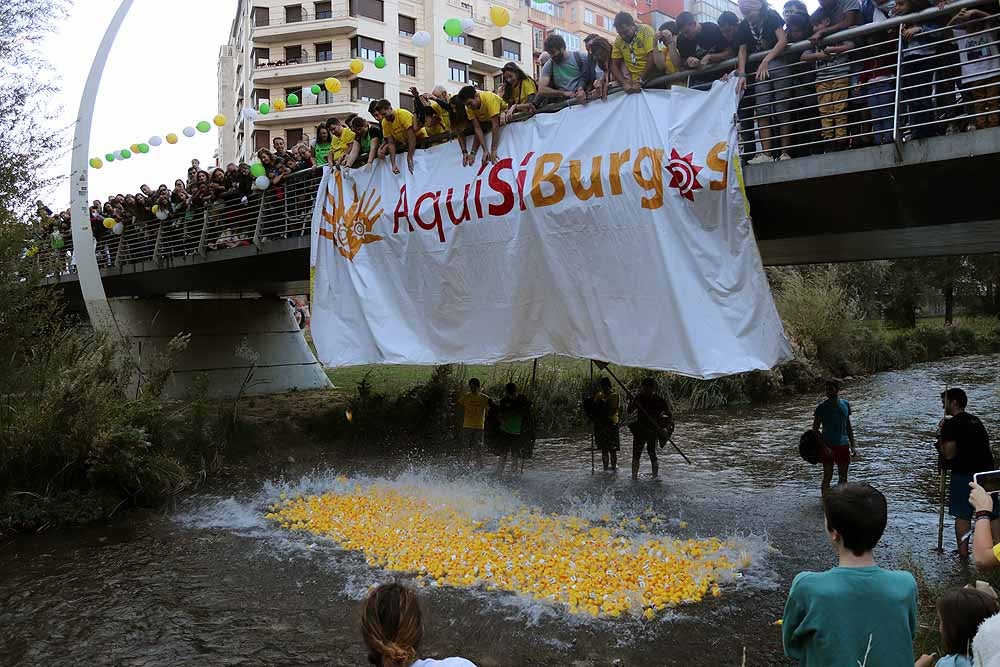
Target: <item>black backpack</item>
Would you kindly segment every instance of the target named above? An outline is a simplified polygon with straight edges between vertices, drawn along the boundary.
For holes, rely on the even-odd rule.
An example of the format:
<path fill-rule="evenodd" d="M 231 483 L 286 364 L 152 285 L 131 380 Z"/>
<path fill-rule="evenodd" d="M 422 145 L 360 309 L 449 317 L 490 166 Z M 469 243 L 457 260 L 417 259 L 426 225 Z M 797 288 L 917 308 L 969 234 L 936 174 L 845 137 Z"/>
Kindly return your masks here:
<path fill-rule="evenodd" d="M 812 430 L 808 430 L 801 435 L 799 443 L 799 453 L 803 460 L 810 464 L 815 464 L 819 462 L 820 458 L 821 444 L 818 434 Z"/>

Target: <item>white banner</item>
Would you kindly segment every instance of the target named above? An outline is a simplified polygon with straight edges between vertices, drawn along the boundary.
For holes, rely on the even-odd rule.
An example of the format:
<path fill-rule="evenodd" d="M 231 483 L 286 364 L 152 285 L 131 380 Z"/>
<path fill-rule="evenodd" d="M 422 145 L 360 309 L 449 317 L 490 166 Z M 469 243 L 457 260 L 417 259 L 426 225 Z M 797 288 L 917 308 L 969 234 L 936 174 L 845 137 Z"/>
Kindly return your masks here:
<path fill-rule="evenodd" d="M 320 359 L 325 365 L 483 363 L 528 359 L 554 353 L 707 378 L 770 367 L 792 356 L 762 268 L 740 182 L 736 140 L 734 82 L 716 83 L 709 93 L 680 88 L 624 95 L 535 117 L 503 128 L 497 163 L 464 168 L 455 142 L 416 153 L 414 174 L 407 173 L 405 154 L 397 157 L 402 174 L 394 176 L 385 160 L 367 168 L 325 174 L 314 213 L 312 258 L 314 282 L 311 329 Z"/>

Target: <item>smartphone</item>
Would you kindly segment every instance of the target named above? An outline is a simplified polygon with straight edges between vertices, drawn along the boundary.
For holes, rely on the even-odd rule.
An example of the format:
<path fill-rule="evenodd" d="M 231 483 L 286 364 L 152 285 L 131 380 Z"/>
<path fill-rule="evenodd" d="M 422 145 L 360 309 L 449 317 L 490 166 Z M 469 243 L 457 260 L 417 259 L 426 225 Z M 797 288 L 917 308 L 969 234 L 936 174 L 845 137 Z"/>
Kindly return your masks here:
<path fill-rule="evenodd" d="M 975 483 L 983 487 L 989 494 L 996 494 L 1000 493 L 1000 470 L 975 473 L 974 478 Z"/>

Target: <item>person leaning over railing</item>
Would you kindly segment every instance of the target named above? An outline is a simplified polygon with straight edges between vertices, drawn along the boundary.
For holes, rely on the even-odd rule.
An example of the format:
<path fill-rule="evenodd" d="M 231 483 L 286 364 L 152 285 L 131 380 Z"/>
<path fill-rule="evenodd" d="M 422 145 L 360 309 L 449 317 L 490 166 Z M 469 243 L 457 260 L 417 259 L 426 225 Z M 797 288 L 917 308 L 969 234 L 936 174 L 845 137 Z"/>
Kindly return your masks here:
<path fill-rule="evenodd" d="M 588 78 L 594 83 L 587 96 L 592 99 L 600 98 L 606 100 L 609 90 L 618 84 L 611 76 L 611 62 L 612 46 L 608 39 L 593 34 L 587 44 L 587 48 L 589 59 Z"/>
<path fill-rule="evenodd" d="M 640 92 L 642 83 L 656 74 L 656 64 L 654 56 L 656 49 L 656 38 L 652 27 L 644 24 L 637 24 L 634 17 L 626 11 L 621 11 L 615 17 L 613 24 L 618 35 L 612 47 L 612 61 L 611 74 L 622 86 L 626 93 Z"/>
<path fill-rule="evenodd" d="M 974 116 L 965 127 L 966 131 L 1000 126 L 1000 48 L 997 43 L 1000 38 L 1000 31 L 987 29 L 996 27 L 997 17 L 977 8 L 965 8 L 950 18 L 948 25 L 952 26 L 961 61 L 961 84 L 963 101 L 968 105 L 967 112 Z"/>
<path fill-rule="evenodd" d="M 668 74 L 675 74 L 682 69 L 682 59 L 677 44 L 677 37 L 678 33 L 676 21 L 668 21 L 661 24 L 656 34 L 657 42 L 661 47 L 652 54 L 657 73 Z M 685 86 L 683 82 L 676 82 L 672 85 Z"/>
<path fill-rule="evenodd" d="M 383 139 L 380 127 L 371 124 L 360 116 L 355 116 L 350 122 L 351 128 L 355 135 L 355 139 L 347 155 L 344 159 L 344 165 L 354 167 L 371 165 L 376 157 Z"/>
<path fill-rule="evenodd" d="M 513 62 L 507 62 L 501 70 L 502 83 L 497 93 L 502 97 L 507 105 L 507 109 L 501 114 L 501 124 L 507 124 L 511 121 L 515 113 L 531 115 L 535 110 L 534 102 L 537 91 L 536 82 L 530 77 Z"/>
<path fill-rule="evenodd" d="M 506 102 L 496 94 L 486 91 L 479 91 L 472 86 L 464 86 L 455 97 L 459 103 L 465 106 L 468 119 L 472 123 L 475 137 L 471 151 L 466 148 L 466 138 L 464 133 L 459 134 L 457 138 L 463 155 L 463 166 L 470 166 L 474 165 L 476 154 L 481 145 L 483 149 L 483 164 L 490 162 L 495 164 L 499 159 L 497 154 L 501 135 L 501 125 L 500 118 L 502 113 L 506 108 Z M 482 123 L 490 123 L 491 145 L 487 152 Z"/>
<path fill-rule="evenodd" d="M 388 153 L 391 169 L 394 174 L 400 174 L 399 169 L 396 164 L 396 154 L 401 147 L 406 147 L 408 169 L 412 175 L 414 168 L 413 161 L 417 140 L 426 137 L 426 132 L 416 126 L 414 114 L 405 109 L 394 109 L 388 99 L 381 99 L 374 105 L 374 116 L 381 124 L 384 143 L 378 150 L 378 157 L 382 158 Z"/>
<path fill-rule="evenodd" d="M 909 139 L 920 139 L 940 134 L 939 128 L 933 126 L 934 116 L 933 89 L 934 71 L 934 60 L 928 58 L 936 53 L 934 42 L 942 38 L 940 32 L 933 32 L 942 25 L 939 19 L 932 19 L 917 23 L 900 25 L 904 45 L 902 59 L 899 108 L 900 114 L 899 124 L 907 126 Z M 896 0 L 894 11 L 895 16 L 905 16 L 922 11 L 930 7 L 930 0 Z"/>
<path fill-rule="evenodd" d="M 540 71 L 535 107 L 548 103 L 575 99 L 580 102 L 587 100 L 587 93 L 593 84 L 590 54 L 567 50 L 564 38 L 557 34 L 549 34 L 544 43 L 544 50 L 550 57 Z M 593 44 L 593 39 L 588 45 Z"/>
<path fill-rule="evenodd" d="M 742 93 L 747 87 L 748 78 L 753 80 L 752 94 L 744 95 L 741 101 L 741 118 L 749 123 L 751 133 L 754 116 L 759 132 L 762 152 L 749 160 L 748 164 L 771 163 L 772 136 L 771 121 L 774 85 L 769 79 L 769 65 L 786 47 L 787 39 L 783 26 L 784 22 L 780 15 L 760 0 L 740 0 L 739 7 L 744 18 L 737 31 L 735 42 L 738 47 L 737 92 Z M 749 64 L 749 56 L 760 52 L 766 52 L 764 58 L 755 64 Z"/>

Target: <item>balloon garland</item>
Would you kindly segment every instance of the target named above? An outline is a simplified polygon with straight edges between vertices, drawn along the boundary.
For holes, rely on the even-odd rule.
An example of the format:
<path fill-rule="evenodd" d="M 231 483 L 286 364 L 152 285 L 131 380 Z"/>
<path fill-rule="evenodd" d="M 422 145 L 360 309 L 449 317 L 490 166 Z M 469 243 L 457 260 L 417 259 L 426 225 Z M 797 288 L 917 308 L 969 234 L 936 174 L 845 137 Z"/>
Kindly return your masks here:
<path fill-rule="evenodd" d="M 143 155 L 151 152 L 152 148 L 159 147 L 165 142 L 170 145 L 176 145 L 179 140 L 177 133 L 168 133 L 162 137 L 158 135 L 151 136 L 148 140 L 131 144 L 129 148 L 106 153 L 102 157 L 96 156 L 89 160 L 89 166 L 94 169 L 102 169 L 106 164 L 129 159 L 133 156 Z M 221 128 L 227 125 L 229 121 L 225 115 L 219 114 L 214 116 L 211 122 L 204 120 L 197 122 L 194 127 L 188 126 L 183 129 L 182 134 L 189 138 L 195 137 L 198 133 L 209 133 L 214 126 Z M 252 109 L 244 109 L 243 117 L 250 121 L 256 118 L 257 112 Z M 289 104 L 293 106 L 299 103 L 298 97 L 294 95 L 289 95 Z M 268 109 L 260 113 L 266 113 L 270 111 L 266 103 L 262 103 L 261 107 Z"/>

